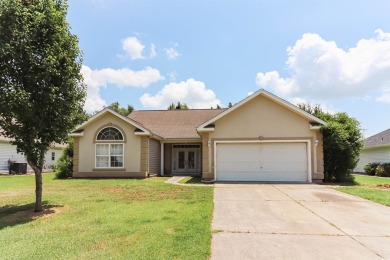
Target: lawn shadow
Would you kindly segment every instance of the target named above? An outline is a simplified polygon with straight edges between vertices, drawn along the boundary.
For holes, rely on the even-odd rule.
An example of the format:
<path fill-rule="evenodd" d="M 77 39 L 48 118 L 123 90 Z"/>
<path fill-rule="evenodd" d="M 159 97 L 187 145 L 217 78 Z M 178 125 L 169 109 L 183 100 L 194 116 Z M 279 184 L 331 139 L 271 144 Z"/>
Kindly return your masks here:
<path fill-rule="evenodd" d="M 329 181 L 325 181 L 321 184 L 325 185 L 340 186 L 357 186 L 361 185 L 354 180 L 345 180 L 347 181 L 339 182 Z"/>
<path fill-rule="evenodd" d="M 190 177 L 189 179 L 184 181 L 183 183 L 186 184 L 205 184 L 200 180 L 202 180 L 201 177 Z"/>
<path fill-rule="evenodd" d="M 26 223 L 30 222 L 42 217 L 46 217 L 55 213 L 59 207 L 64 207 L 61 205 L 49 205 L 47 201 L 42 202 L 43 207 L 43 211 L 39 212 L 34 212 L 35 204 L 31 203 L 22 205 L 7 205 L 0 207 L 0 230 L 4 228 Z"/>

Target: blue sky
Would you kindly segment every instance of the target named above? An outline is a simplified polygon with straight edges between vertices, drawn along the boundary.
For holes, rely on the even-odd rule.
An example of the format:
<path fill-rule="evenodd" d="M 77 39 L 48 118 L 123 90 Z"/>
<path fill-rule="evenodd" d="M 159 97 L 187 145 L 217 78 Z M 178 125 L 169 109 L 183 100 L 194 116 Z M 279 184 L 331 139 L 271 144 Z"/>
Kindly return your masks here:
<path fill-rule="evenodd" d="M 346 112 L 361 122 L 366 137 L 390 128 L 390 28 L 390 1 L 367 0 L 363 1 L 228 1 L 183 1 L 69 0 L 68 20 L 74 33 L 79 37 L 79 45 L 84 54 L 82 73 L 89 90 L 85 109 L 90 113 L 117 101 L 123 106 L 131 103 L 137 110 L 148 109 L 165 109 L 170 103 L 179 101 L 187 103 L 191 108 L 209 108 L 216 105 L 227 106 L 229 102 L 236 103 L 258 89 L 263 88 L 293 103 L 308 102 L 319 105 L 331 112 Z"/>

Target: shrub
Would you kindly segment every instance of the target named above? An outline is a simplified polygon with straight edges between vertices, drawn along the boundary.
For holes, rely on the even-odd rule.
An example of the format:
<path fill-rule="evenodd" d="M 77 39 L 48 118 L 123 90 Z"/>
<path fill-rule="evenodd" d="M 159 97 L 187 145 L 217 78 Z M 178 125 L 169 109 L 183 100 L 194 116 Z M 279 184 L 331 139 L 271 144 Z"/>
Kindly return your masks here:
<path fill-rule="evenodd" d="M 380 164 L 376 169 L 375 175 L 377 176 L 384 177 L 390 177 L 390 163 L 382 163 L 384 164 Z"/>
<path fill-rule="evenodd" d="M 379 163 L 368 163 L 368 164 L 364 166 L 364 170 L 367 175 L 369 175 L 374 176 L 376 173 L 376 168 L 381 164 Z"/>
<path fill-rule="evenodd" d="M 73 139 L 70 139 L 61 156 L 54 167 L 55 173 L 56 178 L 61 179 L 72 177 L 73 169 Z"/>
<path fill-rule="evenodd" d="M 335 181 L 340 182 L 345 181 L 351 178 L 350 174 L 355 167 L 359 159 L 359 155 L 362 147 L 363 147 L 363 136 L 360 122 L 354 118 L 350 117 L 347 113 L 341 113 L 331 114 L 322 110 L 319 105 L 313 106 L 309 104 L 299 104 L 298 106 L 305 111 L 325 121 L 327 125 L 322 126 L 320 130 L 323 136 L 324 168 L 325 181 Z"/>

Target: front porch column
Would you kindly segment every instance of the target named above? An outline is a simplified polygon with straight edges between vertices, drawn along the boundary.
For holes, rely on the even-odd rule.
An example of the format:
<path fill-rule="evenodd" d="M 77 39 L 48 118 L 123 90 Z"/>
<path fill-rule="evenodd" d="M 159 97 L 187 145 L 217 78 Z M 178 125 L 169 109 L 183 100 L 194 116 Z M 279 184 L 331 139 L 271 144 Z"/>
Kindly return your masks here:
<path fill-rule="evenodd" d="M 161 156 L 160 165 L 161 163 L 160 168 L 160 175 L 163 176 L 164 176 L 164 144 L 162 141 L 160 146 L 161 148 L 160 152 Z"/>
<path fill-rule="evenodd" d="M 79 169 L 79 137 L 73 137 L 74 142 L 73 153 L 73 177 L 78 177 Z"/>
<path fill-rule="evenodd" d="M 213 175 L 211 171 L 210 170 L 210 160 L 209 156 L 211 147 L 209 147 L 209 134 L 207 133 L 203 133 L 202 136 L 202 178 L 207 179 L 212 179 L 213 177 Z"/>
<path fill-rule="evenodd" d="M 149 144 L 149 137 L 145 136 L 142 136 L 141 139 L 141 156 L 140 169 L 142 173 L 146 177 L 148 176 L 149 166 Z"/>

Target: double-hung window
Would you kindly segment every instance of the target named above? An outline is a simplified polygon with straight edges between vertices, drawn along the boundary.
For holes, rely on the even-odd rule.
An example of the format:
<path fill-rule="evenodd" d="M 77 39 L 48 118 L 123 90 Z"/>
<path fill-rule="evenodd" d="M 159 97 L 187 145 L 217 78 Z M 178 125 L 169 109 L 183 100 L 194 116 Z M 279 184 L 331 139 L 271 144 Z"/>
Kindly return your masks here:
<path fill-rule="evenodd" d="M 122 133 L 117 128 L 111 127 L 106 127 L 99 132 L 97 136 L 96 145 L 96 168 L 119 168 L 123 167 L 124 151 L 124 141 Z"/>

